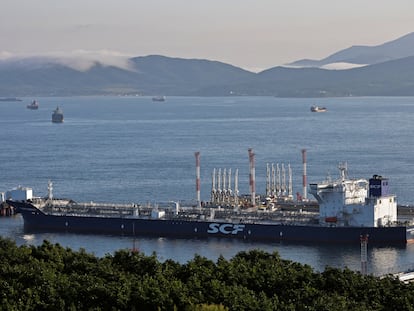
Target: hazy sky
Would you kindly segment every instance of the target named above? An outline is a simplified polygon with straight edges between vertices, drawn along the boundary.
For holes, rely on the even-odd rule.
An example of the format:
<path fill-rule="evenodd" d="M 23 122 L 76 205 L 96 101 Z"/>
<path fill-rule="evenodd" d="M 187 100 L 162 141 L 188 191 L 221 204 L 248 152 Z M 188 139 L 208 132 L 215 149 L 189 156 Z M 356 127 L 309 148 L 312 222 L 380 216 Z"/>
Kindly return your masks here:
<path fill-rule="evenodd" d="M 201 1 L 195 0 L 0 0 L 0 57 L 31 55 L 60 55 L 73 54 L 142 56 L 156 54 L 174 57 L 217 60 L 250 70 L 266 69 L 304 58 L 320 59 L 342 49 L 355 45 L 377 45 L 397 38 L 414 31 L 414 0 L 408 0 L 211 0 Z"/>

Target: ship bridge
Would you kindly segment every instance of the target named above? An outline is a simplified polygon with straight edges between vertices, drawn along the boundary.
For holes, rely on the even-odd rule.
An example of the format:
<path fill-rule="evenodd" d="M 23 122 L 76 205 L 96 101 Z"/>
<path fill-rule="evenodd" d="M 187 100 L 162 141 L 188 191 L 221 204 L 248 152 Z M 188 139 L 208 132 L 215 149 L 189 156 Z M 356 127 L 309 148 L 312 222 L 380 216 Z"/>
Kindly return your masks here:
<path fill-rule="evenodd" d="M 321 224 L 329 225 L 352 226 L 370 226 L 375 227 L 389 225 L 397 221 L 397 205 L 395 196 L 388 194 L 388 179 L 375 175 L 368 181 L 365 179 L 349 179 L 347 176 L 347 169 L 346 165 L 340 165 L 341 177 L 335 181 L 329 180 L 319 183 L 310 184 L 310 193 L 315 197 L 319 204 L 319 219 Z"/>

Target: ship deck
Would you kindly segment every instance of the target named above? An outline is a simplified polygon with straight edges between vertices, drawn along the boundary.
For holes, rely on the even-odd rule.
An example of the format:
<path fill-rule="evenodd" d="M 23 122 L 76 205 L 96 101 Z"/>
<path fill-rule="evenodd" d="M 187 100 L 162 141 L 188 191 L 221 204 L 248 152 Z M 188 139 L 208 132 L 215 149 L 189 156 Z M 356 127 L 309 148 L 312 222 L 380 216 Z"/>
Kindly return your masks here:
<path fill-rule="evenodd" d="M 205 207 L 198 208 L 193 206 L 176 208 L 170 204 L 165 204 L 161 208 L 156 205 L 142 205 L 134 203 L 125 204 L 105 203 L 98 203 L 94 202 L 80 203 L 66 199 L 60 199 L 46 200 L 41 198 L 33 199 L 33 205 L 46 214 L 60 216 L 93 217 L 105 217 L 147 219 L 154 219 L 153 213 L 154 210 L 163 212 L 163 216 L 155 217 L 155 219 L 198 221 L 206 221 L 242 223 L 282 224 L 291 225 L 319 225 L 318 219 L 319 213 L 318 205 L 313 202 L 283 202 L 275 204 L 274 210 L 267 210 L 263 208 Z M 408 225 L 413 223 L 414 215 L 414 206 L 398 206 L 398 223 L 395 225 Z"/>

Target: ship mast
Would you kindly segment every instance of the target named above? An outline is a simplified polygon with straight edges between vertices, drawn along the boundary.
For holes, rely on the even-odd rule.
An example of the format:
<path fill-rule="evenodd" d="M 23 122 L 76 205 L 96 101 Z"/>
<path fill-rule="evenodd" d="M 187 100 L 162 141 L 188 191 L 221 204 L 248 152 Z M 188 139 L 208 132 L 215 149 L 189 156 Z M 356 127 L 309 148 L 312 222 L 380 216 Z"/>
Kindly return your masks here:
<path fill-rule="evenodd" d="M 345 181 L 348 177 L 348 175 L 347 162 L 342 162 L 340 163 L 339 163 L 338 167 L 340 171 L 341 181 Z"/>
<path fill-rule="evenodd" d="M 50 200 L 54 199 L 53 198 L 53 184 L 51 180 L 48 180 L 48 195 L 47 199 Z"/>

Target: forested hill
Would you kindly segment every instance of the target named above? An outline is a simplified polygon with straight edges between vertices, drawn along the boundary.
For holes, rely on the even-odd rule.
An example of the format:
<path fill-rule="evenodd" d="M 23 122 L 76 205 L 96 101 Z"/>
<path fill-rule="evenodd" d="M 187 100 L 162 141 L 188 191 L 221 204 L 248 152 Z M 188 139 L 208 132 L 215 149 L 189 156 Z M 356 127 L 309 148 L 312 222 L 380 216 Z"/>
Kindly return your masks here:
<path fill-rule="evenodd" d="M 149 256 L 128 250 L 121 250 L 112 255 L 99 258 L 82 250 L 76 251 L 46 242 L 39 246 L 17 246 L 14 242 L 0 237 L 0 276 L 1 310 L 168 310 L 304 310 L 400 310 L 412 310 L 414 303 L 414 285 L 410 284 L 406 285 L 393 277 L 378 278 L 373 276 L 365 276 L 347 269 L 340 270 L 327 267 L 322 273 L 316 272 L 309 266 L 282 259 L 276 252 L 271 254 L 258 250 L 239 253 L 229 260 L 220 257 L 214 262 L 198 255 L 184 265 L 171 260 L 158 261 L 155 254 Z"/>
<path fill-rule="evenodd" d="M 155 95 L 178 96 L 267 96 L 290 97 L 361 96 L 414 96 L 414 56 L 347 70 L 331 70 L 316 68 L 298 68 L 276 67 L 257 73 L 250 72 L 234 66 L 216 61 L 172 58 L 161 56 L 147 56 L 130 59 L 130 68 L 124 68 L 105 65 L 97 62 L 91 67 L 85 70 L 80 70 L 48 60 L 37 61 L 23 60 L 16 62 L 0 61 L 0 97 L 68 96 L 79 95 L 142 95 L 151 96 Z"/>

